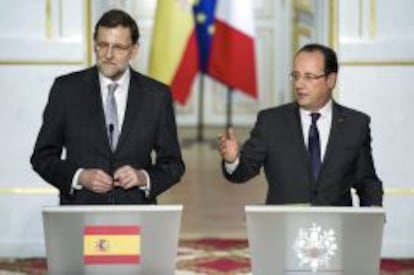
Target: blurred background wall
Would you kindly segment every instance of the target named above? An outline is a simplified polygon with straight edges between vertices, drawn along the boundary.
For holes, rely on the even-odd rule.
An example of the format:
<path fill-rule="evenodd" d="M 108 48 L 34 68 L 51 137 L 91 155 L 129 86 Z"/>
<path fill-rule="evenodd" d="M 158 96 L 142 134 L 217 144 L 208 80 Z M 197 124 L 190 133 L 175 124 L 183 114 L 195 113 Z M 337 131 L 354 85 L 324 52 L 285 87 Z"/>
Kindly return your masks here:
<path fill-rule="evenodd" d="M 240 94 L 235 94 L 233 105 L 233 121 L 236 127 L 248 129 L 253 125 L 258 110 L 291 101 L 291 89 L 288 77 L 294 52 L 306 42 L 319 42 L 333 47 L 337 50 L 341 67 L 335 97 L 341 103 L 364 111 L 371 115 L 374 157 L 379 175 L 383 180 L 386 191 L 385 202 L 387 221 L 382 255 L 389 257 L 414 257 L 414 240 L 410 235 L 413 230 L 414 191 L 412 175 L 414 148 L 414 125 L 411 121 L 414 116 L 414 20 L 410 13 L 414 10 L 414 2 L 410 0 L 346 0 L 255 0 L 254 5 L 256 54 L 259 95 L 257 101 Z M 57 204 L 57 193 L 31 170 L 29 159 L 41 120 L 41 116 L 51 84 L 56 76 L 94 64 L 91 39 L 93 26 L 102 13 L 111 8 L 120 8 L 126 10 L 137 20 L 142 33 L 138 58 L 132 62 L 132 66 L 143 73 L 147 72 L 155 10 L 158 1 L 151 0 L 0 0 L 0 123 L 1 127 L 0 142 L 0 257 L 12 256 L 23 257 L 44 255 L 43 238 L 40 210 L 42 205 Z M 198 111 L 202 103 L 205 130 L 224 127 L 226 119 L 226 88 L 207 77 L 203 99 L 199 98 L 199 87 L 196 79 L 188 105 L 176 105 L 177 121 L 180 134 L 193 129 L 198 125 Z"/>

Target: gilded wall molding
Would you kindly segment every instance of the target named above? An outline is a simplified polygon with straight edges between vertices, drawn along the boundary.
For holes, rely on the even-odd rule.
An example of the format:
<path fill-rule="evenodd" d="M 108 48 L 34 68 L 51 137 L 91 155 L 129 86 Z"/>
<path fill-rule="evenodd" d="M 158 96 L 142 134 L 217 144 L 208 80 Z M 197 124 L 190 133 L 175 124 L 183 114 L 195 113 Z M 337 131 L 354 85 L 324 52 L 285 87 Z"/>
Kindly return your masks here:
<path fill-rule="evenodd" d="M 84 16 L 85 36 L 84 41 L 85 39 L 85 44 L 86 50 L 85 48 L 86 56 L 86 64 L 87 66 L 91 66 L 93 61 L 93 55 L 92 51 L 93 37 L 92 39 L 93 32 L 92 27 L 93 29 L 92 22 L 92 5 L 91 0 L 85 0 L 84 3 Z"/>
<path fill-rule="evenodd" d="M 331 0 L 329 3 L 329 16 L 330 14 L 329 21 L 329 26 L 330 24 L 329 33 L 329 46 L 337 51 L 339 50 L 339 42 L 338 35 L 339 31 L 338 26 L 339 19 L 338 14 L 338 1 L 336 0 Z"/>
<path fill-rule="evenodd" d="M 0 59 L 0 66 L 17 65 L 15 66 L 28 65 L 38 66 L 57 65 L 85 65 L 85 62 L 88 66 L 92 65 L 93 54 L 92 49 L 92 35 L 91 16 L 92 18 L 91 1 L 93 0 L 83 0 L 84 27 L 84 55 L 83 59 L 45 59 L 47 58 L 40 59 L 17 59 Z M 45 0 L 45 34 L 46 40 L 52 43 L 54 30 L 55 26 L 53 25 L 52 14 L 52 0 Z M 62 2 L 59 2 L 59 6 L 58 10 L 59 14 L 59 32 L 62 32 L 61 28 L 62 24 L 62 16 L 64 12 L 62 6 Z"/>
<path fill-rule="evenodd" d="M 42 66 L 53 65 L 83 65 L 85 62 L 82 60 L 0 60 L 0 65 L 13 65 L 17 66 L 26 65 Z"/>
<path fill-rule="evenodd" d="M 314 12 L 314 8 L 312 0 L 294 0 L 294 9 L 300 11 L 308 13 L 312 13 Z"/>
<path fill-rule="evenodd" d="M 52 7 L 51 0 L 45 0 L 45 35 L 47 40 L 52 40 L 53 36 L 53 31 L 52 12 Z"/>
<path fill-rule="evenodd" d="M 414 60 L 343 60 L 339 62 L 341 66 L 374 66 L 372 67 L 379 66 L 414 66 Z"/>
<path fill-rule="evenodd" d="M 377 35 L 377 5 L 376 0 L 370 0 L 370 16 L 369 31 L 369 35 L 371 40 L 375 40 Z"/>
<path fill-rule="evenodd" d="M 57 194 L 58 192 L 58 190 L 57 189 L 52 187 L 38 188 L 17 187 L 16 187 L 12 187 L 8 188 L 0 188 L 0 195 L 5 194 L 28 194 L 32 195 L 39 194 Z"/>

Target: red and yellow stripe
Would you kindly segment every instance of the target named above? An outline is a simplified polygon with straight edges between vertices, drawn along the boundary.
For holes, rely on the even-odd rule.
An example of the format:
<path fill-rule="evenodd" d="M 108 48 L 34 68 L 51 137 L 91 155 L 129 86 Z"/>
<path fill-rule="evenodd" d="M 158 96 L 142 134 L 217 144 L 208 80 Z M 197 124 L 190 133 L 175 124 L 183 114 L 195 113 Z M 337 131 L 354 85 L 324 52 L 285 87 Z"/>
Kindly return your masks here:
<path fill-rule="evenodd" d="M 104 226 L 100 225 L 98 226 L 86 226 L 84 229 L 84 264 L 138 264 L 140 261 L 140 247 L 141 243 L 140 236 L 140 226 Z"/>

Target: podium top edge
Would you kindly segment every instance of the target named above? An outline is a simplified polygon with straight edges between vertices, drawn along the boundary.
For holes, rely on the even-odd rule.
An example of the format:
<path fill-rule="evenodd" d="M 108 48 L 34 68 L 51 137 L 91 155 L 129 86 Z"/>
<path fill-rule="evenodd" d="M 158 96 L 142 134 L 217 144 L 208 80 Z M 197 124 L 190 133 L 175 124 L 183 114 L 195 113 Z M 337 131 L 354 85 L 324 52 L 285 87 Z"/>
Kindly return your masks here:
<path fill-rule="evenodd" d="M 339 207 L 313 206 L 309 206 L 297 205 L 299 206 L 291 205 L 245 205 L 245 212 L 280 212 L 303 213 L 376 213 L 385 214 L 385 209 L 382 207 Z"/>
<path fill-rule="evenodd" d="M 70 213 L 77 212 L 113 212 L 134 211 L 163 211 L 167 212 L 170 211 L 174 212 L 183 210 L 183 205 L 64 205 L 60 206 L 42 206 L 42 212 L 72 212 Z"/>

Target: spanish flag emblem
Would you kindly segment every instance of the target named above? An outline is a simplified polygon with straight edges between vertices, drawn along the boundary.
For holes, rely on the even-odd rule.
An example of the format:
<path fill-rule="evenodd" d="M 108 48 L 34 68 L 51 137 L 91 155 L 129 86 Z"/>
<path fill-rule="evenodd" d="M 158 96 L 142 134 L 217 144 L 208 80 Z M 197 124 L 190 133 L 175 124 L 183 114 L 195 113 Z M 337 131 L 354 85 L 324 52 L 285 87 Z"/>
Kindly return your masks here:
<path fill-rule="evenodd" d="M 140 261 L 140 226 L 104 226 L 100 225 L 98 226 L 85 226 L 84 231 L 84 264 L 138 264 Z"/>

